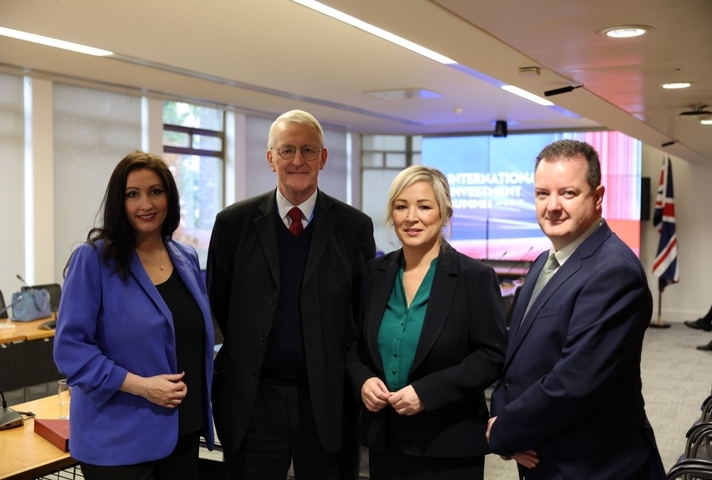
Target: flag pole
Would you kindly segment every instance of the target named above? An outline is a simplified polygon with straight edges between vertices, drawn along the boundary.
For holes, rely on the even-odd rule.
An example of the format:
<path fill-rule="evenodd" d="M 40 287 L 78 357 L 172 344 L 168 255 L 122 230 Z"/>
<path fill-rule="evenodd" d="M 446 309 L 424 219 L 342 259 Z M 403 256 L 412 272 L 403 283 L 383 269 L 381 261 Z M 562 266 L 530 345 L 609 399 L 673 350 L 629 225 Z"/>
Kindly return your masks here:
<path fill-rule="evenodd" d="M 654 328 L 670 328 L 671 325 L 668 323 L 663 323 L 661 317 L 662 295 L 662 291 L 660 288 L 658 292 L 659 293 L 658 300 L 658 310 L 657 323 L 651 323 L 650 322 L 649 327 Z"/>
<path fill-rule="evenodd" d="M 665 155 L 663 159 L 663 163 L 660 175 L 660 179 L 655 202 L 655 211 L 653 217 L 653 224 L 658 230 L 660 234 L 660 239 L 656 256 L 653 265 L 653 275 L 658 277 L 658 317 L 656 323 L 650 322 L 649 326 L 655 328 L 670 328 L 670 324 L 662 323 L 662 293 L 666 286 L 679 282 L 678 259 L 678 250 L 675 223 L 674 194 L 673 188 L 672 167 L 669 156 Z"/>

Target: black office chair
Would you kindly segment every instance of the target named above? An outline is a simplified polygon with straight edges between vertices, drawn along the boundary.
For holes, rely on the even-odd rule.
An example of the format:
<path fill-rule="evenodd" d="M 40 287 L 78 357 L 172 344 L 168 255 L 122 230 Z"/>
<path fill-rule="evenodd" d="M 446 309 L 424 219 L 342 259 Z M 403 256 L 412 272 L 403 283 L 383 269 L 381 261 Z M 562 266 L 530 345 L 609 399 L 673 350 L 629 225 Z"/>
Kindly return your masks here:
<path fill-rule="evenodd" d="M 668 480 L 674 480 L 678 479 L 687 480 L 695 479 L 704 480 L 712 480 L 712 462 L 696 459 L 685 459 L 673 466 L 667 474 Z"/>
<path fill-rule="evenodd" d="M 694 425 L 687 432 L 687 438 L 684 456 L 688 459 L 698 459 L 712 462 L 712 422 L 702 422 Z"/>
<path fill-rule="evenodd" d="M 0 292 L 0 319 L 5 319 L 9 318 L 8 315 L 8 310 L 6 310 L 6 306 L 2 292 L 1 290 Z"/>
<path fill-rule="evenodd" d="M 712 393 L 704 401 L 701 407 L 702 413 L 700 421 L 705 422 L 712 422 Z"/>
<path fill-rule="evenodd" d="M 712 461 L 712 394 L 705 399 L 702 405 L 702 416 L 688 431 L 686 435 L 687 439 L 684 454 L 684 458 L 689 459 L 696 459 Z"/>
<path fill-rule="evenodd" d="M 712 480 L 712 395 L 709 395 L 702 404 L 702 416 L 692 426 L 686 434 L 687 438 L 684 452 L 679 461 L 671 469 L 667 475 L 669 480 L 679 479 L 683 480 L 708 479 Z"/>
<path fill-rule="evenodd" d="M 34 285 L 30 288 L 37 289 L 46 289 L 50 296 L 50 307 L 53 314 L 56 319 L 57 317 L 57 313 L 59 308 L 61 296 L 61 288 L 59 284 L 55 283 L 52 284 Z M 30 287 L 22 287 L 22 290 L 29 290 Z"/>

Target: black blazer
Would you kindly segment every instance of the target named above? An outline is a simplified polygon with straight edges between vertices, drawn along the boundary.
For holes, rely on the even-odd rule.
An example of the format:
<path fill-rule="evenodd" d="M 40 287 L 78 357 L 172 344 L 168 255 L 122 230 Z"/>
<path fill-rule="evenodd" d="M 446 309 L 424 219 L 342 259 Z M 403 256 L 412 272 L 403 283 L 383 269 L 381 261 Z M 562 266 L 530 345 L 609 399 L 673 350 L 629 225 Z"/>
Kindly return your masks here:
<path fill-rule="evenodd" d="M 207 271 L 208 292 L 213 313 L 224 337 L 224 343 L 215 360 L 214 392 L 213 403 L 217 431 L 224 450 L 234 455 L 243 440 L 252 411 L 266 347 L 280 291 L 276 196 L 274 191 L 233 204 L 218 214 L 210 242 Z M 375 256 L 372 221 L 367 215 L 319 191 L 312 221 L 313 234 L 306 266 L 301 293 L 301 307 L 304 345 L 309 386 L 318 433 L 326 449 L 333 453 L 341 450 L 345 379 L 345 358 L 348 339 L 351 335 L 365 263 Z"/>
<path fill-rule="evenodd" d="M 426 410 L 412 416 L 392 415 L 396 424 L 388 429 L 397 432 L 397 442 L 405 453 L 421 456 L 461 457 L 484 455 L 490 452 L 485 437 L 488 414 L 483 391 L 499 376 L 504 360 L 506 338 L 499 283 L 493 269 L 458 252 L 445 243 L 439 255 L 424 321 L 409 379 Z M 379 328 L 403 258 L 402 249 L 371 261 L 367 267 L 363 286 L 361 323 L 349 348 L 348 370 L 359 399 L 361 386 L 369 378 L 376 376 L 385 381 L 377 340 Z M 387 407 L 376 414 L 361 406 L 361 442 L 370 448 L 382 451 L 385 446 L 385 422 Z"/>

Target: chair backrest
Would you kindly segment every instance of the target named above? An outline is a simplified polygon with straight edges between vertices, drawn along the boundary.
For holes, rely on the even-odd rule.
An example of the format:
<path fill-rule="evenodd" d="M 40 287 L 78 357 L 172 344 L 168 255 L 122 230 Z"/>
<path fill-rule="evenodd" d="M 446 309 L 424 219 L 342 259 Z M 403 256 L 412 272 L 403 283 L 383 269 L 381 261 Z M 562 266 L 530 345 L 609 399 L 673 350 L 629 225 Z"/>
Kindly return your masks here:
<path fill-rule="evenodd" d="M 0 291 L 0 311 L 3 313 L 0 313 L 0 319 L 4 319 L 8 318 L 8 311 L 4 309 L 6 307 L 2 291 Z"/>
<path fill-rule="evenodd" d="M 701 421 L 706 422 L 712 422 L 712 394 L 707 397 L 703 403 L 701 408 L 702 412 Z"/>
<path fill-rule="evenodd" d="M 712 462 L 698 459 L 684 459 L 672 467 L 667 473 L 668 480 L 683 479 L 687 479 L 692 478 L 702 480 L 712 480 Z"/>
<path fill-rule="evenodd" d="M 47 290 L 50 296 L 50 305 L 52 312 L 56 313 L 59 308 L 61 296 L 61 288 L 59 284 L 55 283 L 53 284 L 33 285 L 32 288 L 35 289 L 43 289 Z M 23 287 L 23 290 L 28 289 L 28 287 Z"/>

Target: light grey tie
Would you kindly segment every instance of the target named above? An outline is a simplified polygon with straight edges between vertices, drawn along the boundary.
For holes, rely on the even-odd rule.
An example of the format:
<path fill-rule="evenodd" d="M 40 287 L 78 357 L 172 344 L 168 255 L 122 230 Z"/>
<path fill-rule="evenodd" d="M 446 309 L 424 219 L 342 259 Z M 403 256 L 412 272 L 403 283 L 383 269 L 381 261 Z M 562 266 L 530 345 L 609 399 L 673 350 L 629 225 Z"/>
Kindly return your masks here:
<path fill-rule="evenodd" d="M 523 318 L 524 318 L 540 293 L 541 291 L 551 278 L 559 266 L 559 263 L 556 258 L 554 253 L 551 253 L 538 278 Z"/>

